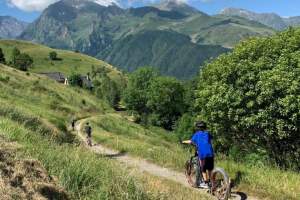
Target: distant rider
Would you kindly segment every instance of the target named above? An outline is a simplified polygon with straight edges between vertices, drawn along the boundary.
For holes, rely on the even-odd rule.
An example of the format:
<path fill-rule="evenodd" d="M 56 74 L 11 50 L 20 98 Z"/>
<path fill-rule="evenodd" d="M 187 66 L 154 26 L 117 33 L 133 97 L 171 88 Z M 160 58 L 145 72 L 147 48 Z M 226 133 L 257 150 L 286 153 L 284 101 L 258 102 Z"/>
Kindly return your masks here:
<path fill-rule="evenodd" d="M 87 135 L 87 144 L 90 146 L 92 146 L 92 138 L 91 140 L 92 134 L 92 129 L 89 123 L 90 122 L 87 122 L 84 128 L 84 130 Z"/>
<path fill-rule="evenodd" d="M 74 119 L 73 118 L 71 122 L 72 130 L 75 131 L 75 126 L 76 120 Z"/>
<path fill-rule="evenodd" d="M 210 179 L 211 177 L 212 171 L 214 167 L 214 153 L 212 145 L 212 136 L 207 130 L 207 126 L 205 122 L 201 121 L 195 124 L 196 131 L 190 140 L 183 141 L 182 143 L 187 144 L 192 144 L 196 146 L 199 160 L 202 174 L 205 183 L 201 183 L 200 186 L 202 188 L 209 188 Z"/>

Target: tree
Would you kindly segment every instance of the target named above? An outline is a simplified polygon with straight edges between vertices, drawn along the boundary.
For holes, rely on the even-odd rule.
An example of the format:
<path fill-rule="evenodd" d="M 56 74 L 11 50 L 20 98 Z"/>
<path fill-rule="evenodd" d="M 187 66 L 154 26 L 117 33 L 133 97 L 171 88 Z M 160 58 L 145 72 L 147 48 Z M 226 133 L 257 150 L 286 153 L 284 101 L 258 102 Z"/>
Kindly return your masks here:
<path fill-rule="evenodd" d="M 209 122 L 211 128 L 216 135 L 215 140 L 223 151 L 229 151 L 233 146 L 238 147 L 240 151 L 253 152 L 264 152 L 279 165 L 286 167 L 292 165 L 300 170 L 300 142 L 299 138 L 300 126 L 300 59 L 300 29 L 289 29 L 289 30 L 268 38 L 250 39 L 237 45 L 233 52 L 227 55 L 221 56 L 211 63 L 206 65 L 202 71 L 199 78 L 196 102 L 197 113 L 199 117 Z"/>
<path fill-rule="evenodd" d="M 12 51 L 12 56 L 11 57 L 12 61 L 12 65 L 15 66 L 16 64 L 16 59 L 21 53 L 19 49 L 15 47 L 14 47 Z"/>
<path fill-rule="evenodd" d="M 33 60 L 29 55 L 25 53 L 22 53 L 18 55 L 14 58 L 14 67 L 16 67 L 18 69 L 23 71 L 27 71 L 29 67 L 33 64 Z"/>
<path fill-rule="evenodd" d="M 53 59 L 53 61 L 59 59 L 57 57 L 57 53 L 54 51 L 53 51 L 49 53 L 49 57 L 52 61 Z"/>
<path fill-rule="evenodd" d="M 183 113 L 185 109 L 184 96 L 184 89 L 182 85 L 179 81 L 174 78 L 166 77 L 158 77 L 151 80 L 151 83 L 147 92 L 147 101 L 146 106 L 151 112 L 150 120 L 153 125 L 161 126 L 168 130 L 172 130 L 175 124 L 178 119 Z"/>
<path fill-rule="evenodd" d="M 148 111 L 146 106 L 147 102 L 147 94 L 149 86 L 152 80 L 153 79 L 158 76 L 158 72 L 152 68 L 148 67 L 142 67 L 144 68 L 140 68 L 131 74 L 130 74 L 127 87 L 124 92 L 123 97 L 123 99 L 128 110 L 134 111 L 141 115 L 148 114 Z"/>
<path fill-rule="evenodd" d="M 6 62 L 4 54 L 1 48 L 0 49 L 0 63 L 5 64 L 6 64 Z"/>
<path fill-rule="evenodd" d="M 102 74 L 103 75 L 99 75 L 100 77 L 100 81 L 95 81 L 95 86 L 96 86 L 95 90 L 96 94 L 99 98 L 103 99 L 108 102 L 111 106 L 115 108 L 118 106 L 120 99 L 120 91 L 116 83 L 107 76 Z"/>
<path fill-rule="evenodd" d="M 70 85 L 72 86 L 76 86 L 83 87 L 83 82 L 81 78 L 81 75 L 76 73 L 74 73 L 70 76 L 69 76 L 68 80 Z"/>

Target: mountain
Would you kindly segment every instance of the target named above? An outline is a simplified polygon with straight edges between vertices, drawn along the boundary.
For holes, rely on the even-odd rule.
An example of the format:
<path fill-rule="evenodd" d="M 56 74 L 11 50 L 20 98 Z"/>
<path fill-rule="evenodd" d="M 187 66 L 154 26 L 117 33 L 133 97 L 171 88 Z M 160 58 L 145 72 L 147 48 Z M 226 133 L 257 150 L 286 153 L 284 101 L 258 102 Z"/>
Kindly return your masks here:
<path fill-rule="evenodd" d="M 66 49 L 77 50 L 88 55 L 95 56 L 118 66 L 123 69 L 132 70 L 144 65 L 152 65 L 158 68 L 165 75 L 175 76 L 182 79 L 189 78 L 197 74 L 200 65 L 212 57 L 214 57 L 226 51 L 224 47 L 229 48 L 233 47 L 238 41 L 252 36 L 269 35 L 274 32 L 272 29 L 261 24 L 238 17 L 218 16 L 210 16 L 195 9 L 183 3 L 167 1 L 157 5 L 135 8 L 123 9 L 114 4 L 104 6 L 94 2 L 89 1 L 67 0 L 63 0 L 49 6 L 34 23 L 30 24 L 20 37 L 22 39 L 41 43 L 52 47 Z M 171 48 L 174 55 L 170 56 Z M 146 36 L 151 38 L 148 41 Z M 152 45 L 151 42 L 157 42 Z"/>
<path fill-rule="evenodd" d="M 165 1 L 161 1 L 161 3 L 155 5 L 155 4 L 152 6 L 159 8 L 160 10 L 173 11 L 179 12 L 187 15 L 198 14 L 202 13 L 200 14 L 206 15 L 205 13 L 201 12 L 195 8 L 190 6 L 189 5 L 185 3 L 180 1 L 168 0 L 163 0 Z"/>
<path fill-rule="evenodd" d="M 25 29 L 27 27 L 28 23 L 18 20 L 15 18 L 8 16 L 0 16 L 0 38 L 10 39 L 18 37 Z"/>
<path fill-rule="evenodd" d="M 249 11 L 244 9 L 232 8 L 227 8 L 223 10 L 222 9 L 221 14 L 228 16 L 237 16 L 245 18 L 251 20 L 259 22 L 265 25 L 273 28 L 277 30 L 281 30 L 285 29 L 289 26 L 299 26 L 300 24 L 300 17 L 296 17 L 284 18 L 274 13 L 257 13 Z"/>
<path fill-rule="evenodd" d="M 300 16 L 298 16 L 294 17 L 284 18 L 285 23 L 290 26 L 295 26 L 296 27 L 300 26 Z"/>
<path fill-rule="evenodd" d="M 221 46 L 205 45 L 200 45 L 191 42 L 189 37 L 173 31 L 146 31 L 131 35 L 126 37 L 116 42 L 103 53 L 100 53 L 98 56 L 103 59 L 116 66 L 127 71 L 134 71 L 140 66 L 144 66 L 148 65 L 156 67 L 160 70 L 162 74 L 172 75 L 184 79 L 190 78 L 190 76 L 198 73 L 200 65 L 202 65 L 204 61 L 208 60 L 228 51 L 229 50 Z"/>

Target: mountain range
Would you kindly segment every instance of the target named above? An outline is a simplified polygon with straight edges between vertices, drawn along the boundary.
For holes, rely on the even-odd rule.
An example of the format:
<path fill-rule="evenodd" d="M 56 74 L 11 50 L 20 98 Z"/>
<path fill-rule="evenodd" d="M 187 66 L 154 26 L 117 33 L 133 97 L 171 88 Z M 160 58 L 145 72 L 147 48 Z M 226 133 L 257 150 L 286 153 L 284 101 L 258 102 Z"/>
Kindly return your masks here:
<path fill-rule="evenodd" d="M 283 30 L 290 26 L 300 26 L 300 16 L 296 17 L 289 17 L 285 18 L 278 15 L 279 14 L 271 13 L 257 13 L 249 11 L 244 9 L 232 8 L 227 8 L 223 10 L 222 9 L 221 14 L 228 16 L 237 16 L 245 18 L 251 20 L 259 22 L 265 25 L 273 28 L 276 30 Z"/>
<path fill-rule="evenodd" d="M 102 1 L 62 0 L 51 5 L 44 10 L 38 19 L 29 25 L 9 17 L 4 17 L 2 24 L 0 28 L 0 38 L 17 38 L 36 42 L 56 48 L 78 51 L 101 59 L 123 70 L 131 72 L 142 66 L 152 66 L 159 69 L 162 74 L 174 76 L 181 79 L 188 79 L 196 75 L 203 63 L 231 50 L 236 43 L 249 37 L 270 35 L 291 25 L 296 26 L 300 24 L 300 17 L 283 18 L 275 14 L 260 14 L 241 9 L 229 8 L 223 10 L 220 14 L 211 16 L 192 7 L 187 4 L 166 0 L 159 4 L 134 8 L 122 8 L 112 2 L 103 4 Z"/>
<path fill-rule="evenodd" d="M 16 18 L 8 16 L 0 16 L 0 38 L 3 38 L 10 39 L 18 37 L 24 31 L 28 24 L 28 23 L 18 20 Z"/>
<path fill-rule="evenodd" d="M 175 76 L 182 79 L 190 78 L 198 72 L 201 65 L 206 61 L 230 50 L 237 42 L 248 37 L 274 34 L 274 30 L 260 23 L 246 19 L 241 17 L 220 15 L 210 16 L 186 4 L 172 1 L 166 1 L 160 4 L 135 8 L 123 9 L 114 4 L 110 5 L 101 5 L 97 3 L 89 1 L 69 0 L 63 0 L 53 4 L 46 8 L 38 19 L 27 27 L 19 38 L 45 44 L 51 47 L 74 50 L 102 59 L 121 69 L 128 71 L 132 71 L 141 66 L 152 66 L 157 68 L 165 75 Z"/>

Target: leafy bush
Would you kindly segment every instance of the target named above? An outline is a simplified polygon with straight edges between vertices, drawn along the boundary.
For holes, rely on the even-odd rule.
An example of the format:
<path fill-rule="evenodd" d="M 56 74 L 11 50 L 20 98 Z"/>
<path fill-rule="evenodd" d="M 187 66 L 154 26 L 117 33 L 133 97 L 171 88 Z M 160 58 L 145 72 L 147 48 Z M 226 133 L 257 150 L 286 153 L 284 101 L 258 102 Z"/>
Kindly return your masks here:
<path fill-rule="evenodd" d="M 27 71 L 29 66 L 30 67 L 33 64 L 33 60 L 29 55 L 25 53 L 22 53 L 16 57 L 14 63 L 16 64 L 13 66 L 20 70 L 25 71 Z"/>
<path fill-rule="evenodd" d="M 175 131 L 176 134 L 180 140 L 187 139 L 191 138 L 191 137 L 195 130 L 194 131 L 194 127 L 195 117 L 193 116 L 189 113 L 186 113 L 177 121 Z"/>
<path fill-rule="evenodd" d="M 11 62 L 13 66 L 14 67 L 18 69 L 23 71 L 27 71 L 29 67 L 33 64 L 33 58 L 29 56 L 29 55 L 25 53 L 21 53 L 19 49 L 15 48 L 14 48 L 12 52 L 12 62 Z"/>
<path fill-rule="evenodd" d="M 184 89 L 182 85 L 179 81 L 174 78 L 166 77 L 159 77 L 152 80 L 147 93 L 147 102 L 146 106 L 151 111 L 152 116 L 156 116 L 154 117 L 151 124 L 163 127 L 169 130 L 173 129 L 175 124 L 179 117 L 183 114 L 184 110 Z"/>
<path fill-rule="evenodd" d="M 136 111 L 137 113 L 141 115 L 144 113 L 148 113 L 150 111 L 148 111 L 146 106 L 147 102 L 147 94 L 149 86 L 152 80 L 153 79 L 158 76 L 158 72 L 153 69 L 154 68 L 146 67 L 142 67 L 144 68 L 140 68 L 134 72 L 129 76 L 128 85 L 124 92 L 123 99 L 128 109 Z"/>
<path fill-rule="evenodd" d="M 83 87 L 83 83 L 81 77 L 81 75 L 79 74 L 74 73 L 67 79 L 69 80 L 69 84 L 72 86 L 76 86 Z"/>
<path fill-rule="evenodd" d="M 184 89 L 182 85 L 179 81 L 174 78 L 167 77 L 163 77 L 159 76 L 158 72 L 153 69 L 148 67 L 143 67 L 145 68 L 140 68 L 136 71 L 132 73 L 129 77 L 128 85 L 123 95 L 123 99 L 128 109 L 138 114 L 139 121 L 145 124 L 151 123 L 150 124 L 163 127 L 169 130 L 173 129 L 177 119 L 181 116 L 185 109 Z"/>
<path fill-rule="evenodd" d="M 109 103 L 112 107 L 116 108 L 117 107 L 120 100 L 120 91 L 116 83 L 110 78 L 106 74 L 102 74 L 100 78 L 100 81 L 96 80 L 95 85 L 95 92 L 98 97 L 104 100 Z"/>
<path fill-rule="evenodd" d="M 290 29 L 287 31 L 276 35 L 272 37 L 256 39 L 254 38 L 239 44 L 231 54 L 221 56 L 213 62 L 206 65 L 200 75 L 196 100 L 196 104 L 198 115 L 209 122 L 213 130 L 217 134 L 216 140 L 223 151 L 228 151 L 233 146 L 238 146 L 239 148 L 252 153 L 259 149 L 265 149 L 269 157 L 279 165 L 284 167 L 288 167 L 292 164 L 295 168 L 300 169 L 300 142 L 299 138 L 300 116 L 300 102 L 299 98 L 300 92 L 300 29 Z"/>
<path fill-rule="evenodd" d="M 54 61 L 55 60 L 57 60 L 57 53 L 54 51 L 53 51 L 49 53 L 49 58 Z"/>

